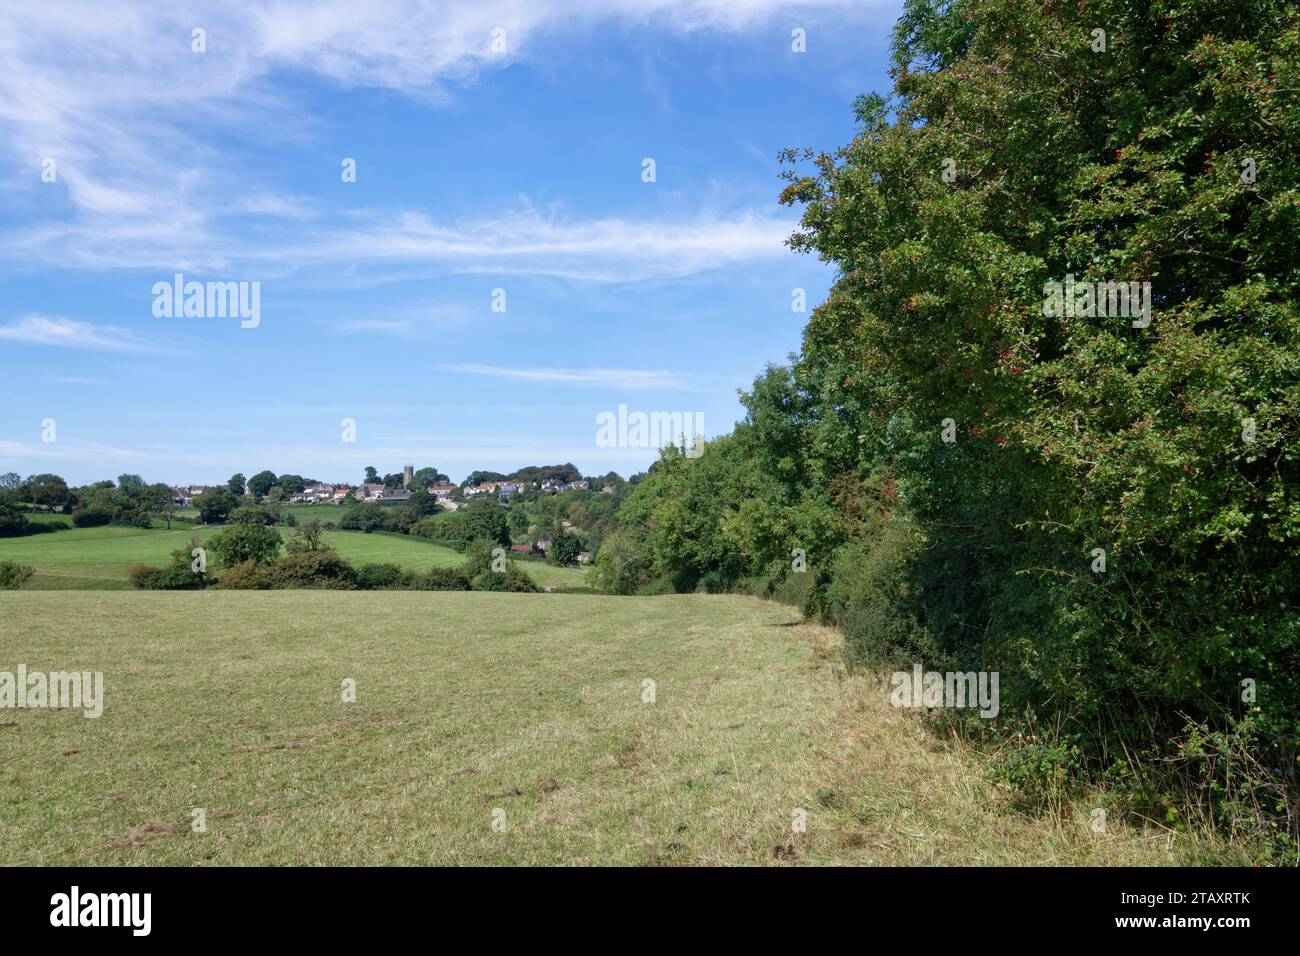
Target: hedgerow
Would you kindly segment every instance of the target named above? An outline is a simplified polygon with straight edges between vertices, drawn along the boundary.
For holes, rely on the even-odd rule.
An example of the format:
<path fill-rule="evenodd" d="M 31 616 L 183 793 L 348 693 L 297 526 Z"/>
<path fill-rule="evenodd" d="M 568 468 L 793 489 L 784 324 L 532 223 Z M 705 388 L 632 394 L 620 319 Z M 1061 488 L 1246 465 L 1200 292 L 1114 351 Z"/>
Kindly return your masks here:
<path fill-rule="evenodd" d="M 622 594 L 669 579 L 678 591 L 768 578 L 768 589 L 843 627 L 857 659 L 1000 671 L 1005 739 L 1025 741 L 1065 777 L 1099 779 L 1130 796 L 1134 810 L 1180 826 L 1196 816 L 1232 830 L 1244 816 L 1275 859 L 1294 859 L 1299 815 L 1296 742 L 1300 729 L 1300 309 L 1300 167 L 1300 10 L 1283 0 L 1100 2 L 1081 7 L 1016 0 L 909 0 L 895 33 L 895 93 L 858 99 L 855 137 L 834 155 L 791 150 L 783 201 L 804 210 L 790 246 L 835 264 L 840 274 L 789 366 L 768 368 L 743 397 L 746 420 L 696 460 L 669 450 L 623 506 L 620 529 L 597 557 L 597 579 Z M 1149 283 L 1148 312 L 1058 308 L 1051 283 L 1094 283 Z M 1006 779 L 1023 789 L 1036 758 L 1028 750 L 1006 762 Z M 1236 775 L 1227 791 L 1214 770 L 1230 765 Z"/>

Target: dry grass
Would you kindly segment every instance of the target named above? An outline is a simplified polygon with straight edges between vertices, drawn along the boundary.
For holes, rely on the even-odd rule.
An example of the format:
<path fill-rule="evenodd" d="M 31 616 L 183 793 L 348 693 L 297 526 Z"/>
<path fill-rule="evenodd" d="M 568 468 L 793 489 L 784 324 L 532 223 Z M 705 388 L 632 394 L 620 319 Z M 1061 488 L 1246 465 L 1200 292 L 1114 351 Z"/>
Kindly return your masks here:
<path fill-rule="evenodd" d="M 799 622 L 788 608 L 743 597 L 690 595 L 649 598 L 509 594 L 278 592 L 120 593 L 22 592 L 0 595 L 0 669 L 101 669 L 107 685 L 104 717 L 91 721 L 69 711 L 0 710 L 0 820 L 9 862 L 52 864 L 847 864 L 1158 864 L 1179 862 L 1173 837 L 1111 826 L 1107 834 L 1091 833 L 1085 808 L 1066 822 L 1012 814 L 985 780 L 977 757 L 925 734 L 915 713 L 893 710 L 879 677 L 844 673 L 836 633 Z M 340 701 L 341 678 L 357 679 L 357 703 Z M 192 807 L 207 810 L 207 833 L 190 829 Z M 655 703 L 641 700 L 645 677 L 657 681 Z M 791 827 L 798 809 L 807 811 L 806 833 Z M 491 829 L 496 810 L 504 811 L 505 832 Z"/>

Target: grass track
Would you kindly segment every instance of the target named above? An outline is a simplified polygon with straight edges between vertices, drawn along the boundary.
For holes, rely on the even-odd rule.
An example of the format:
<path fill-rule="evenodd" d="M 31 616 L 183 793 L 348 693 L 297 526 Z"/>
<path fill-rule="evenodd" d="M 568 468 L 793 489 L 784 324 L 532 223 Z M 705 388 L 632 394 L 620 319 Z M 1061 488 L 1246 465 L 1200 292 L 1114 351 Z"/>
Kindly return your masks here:
<path fill-rule="evenodd" d="M 106 676 L 105 715 L 92 721 L 73 711 L 0 710 L 0 832 L 12 864 L 843 863 L 1173 863 L 1167 835 L 1140 836 L 1115 825 L 1102 836 L 1089 832 L 1086 807 L 1068 822 L 1030 820 L 1004 811 L 969 757 L 924 735 L 914 714 L 892 709 L 878 677 L 843 674 L 835 632 L 802 623 L 784 606 L 736 596 L 683 595 L 653 598 L 410 592 L 0 592 L 0 669 L 98 669 Z M 206 809 L 208 833 L 190 831 L 193 807 Z M 341 681 L 357 680 L 357 703 L 340 701 Z M 808 810 L 807 833 L 792 833 L 793 809 Z M 655 703 L 641 700 L 646 678 L 656 681 Z M 492 831 L 493 810 L 504 810 L 505 832 Z"/>

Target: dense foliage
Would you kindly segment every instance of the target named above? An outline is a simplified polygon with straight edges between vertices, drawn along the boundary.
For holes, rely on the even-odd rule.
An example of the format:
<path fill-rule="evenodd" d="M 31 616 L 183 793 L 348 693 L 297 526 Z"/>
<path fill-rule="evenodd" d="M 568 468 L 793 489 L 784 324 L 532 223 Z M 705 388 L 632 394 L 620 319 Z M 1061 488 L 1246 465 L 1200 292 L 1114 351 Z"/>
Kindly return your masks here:
<path fill-rule="evenodd" d="M 785 595 L 844 627 L 860 659 L 1001 672 L 1003 728 L 1067 773 L 1102 772 L 1140 805 L 1179 823 L 1190 795 L 1224 827 L 1245 818 L 1282 854 L 1294 853 L 1300 690 L 1300 464 L 1297 460 L 1300 247 L 1300 10 L 1284 0 L 1045 3 L 1026 0 L 911 1 L 895 32 L 895 97 L 860 97 L 857 136 L 835 155 L 793 151 L 782 201 L 804 207 L 792 245 L 836 265 L 839 279 L 807 324 L 802 350 L 789 367 L 768 369 L 744 397 L 746 420 L 697 460 L 668 453 L 629 499 L 597 562 L 600 582 L 611 591 L 744 587 Z M 1049 282 L 1151 282 L 1151 320 L 1052 307 Z"/>
<path fill-rule="evenodd" d="M 0 589 L 11 590 L 21 589 L 34 574 L 34 568 L 9 560 L 0 561 Z"/>

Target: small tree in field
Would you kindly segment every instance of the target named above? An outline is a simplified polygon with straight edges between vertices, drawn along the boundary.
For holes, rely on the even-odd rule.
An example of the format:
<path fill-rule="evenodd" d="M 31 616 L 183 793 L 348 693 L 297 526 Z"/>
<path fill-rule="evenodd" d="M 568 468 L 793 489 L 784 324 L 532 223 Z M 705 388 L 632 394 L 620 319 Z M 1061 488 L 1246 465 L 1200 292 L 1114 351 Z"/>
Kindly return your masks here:
<path fill-rule="evenodd" d="M 328 551 L 333 549 L 323 540 L 323 526 L 319 520 L 314 519 L 298 526 L 295 535 L 286 545 L 287 550 L 290 554 L 319 551 Z"/>
<path fill-rule="evenodd" d="M 144 493 L 144 501 L 149 511 L 166 521 L 166 526 L 170 531 L 172 519 L 176 516 L 177 508 L 170 487 L 163 483 L 156 483 L 147 487 Z"/>
<path fill-rule="evenodd" d="M 240 523 L 230 526 L 210 539 L 207 546 L 218 558 L 224 567 L 231 567 L 244 561 L 251 561 L 257 564 L 270 564 L 278 558 L 281 542 L 279 532 L 272 526 Z"/>

